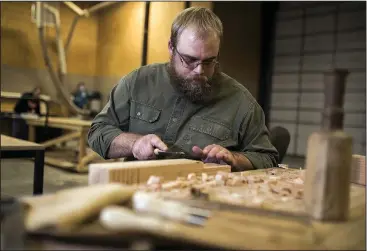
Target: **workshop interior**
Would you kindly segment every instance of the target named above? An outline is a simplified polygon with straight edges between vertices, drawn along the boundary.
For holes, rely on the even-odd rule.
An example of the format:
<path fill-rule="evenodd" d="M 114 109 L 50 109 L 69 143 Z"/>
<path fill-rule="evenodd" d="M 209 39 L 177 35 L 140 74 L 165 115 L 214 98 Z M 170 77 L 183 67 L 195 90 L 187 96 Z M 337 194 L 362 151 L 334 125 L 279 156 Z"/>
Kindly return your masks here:
<path fill-rule="evenodd" d="M 366 250 L 366 1 L 360 1 L 107 1 L 1 1 L 1 19 L 1 250 L 112 250 L 116 249 L 145 250 Z"/>

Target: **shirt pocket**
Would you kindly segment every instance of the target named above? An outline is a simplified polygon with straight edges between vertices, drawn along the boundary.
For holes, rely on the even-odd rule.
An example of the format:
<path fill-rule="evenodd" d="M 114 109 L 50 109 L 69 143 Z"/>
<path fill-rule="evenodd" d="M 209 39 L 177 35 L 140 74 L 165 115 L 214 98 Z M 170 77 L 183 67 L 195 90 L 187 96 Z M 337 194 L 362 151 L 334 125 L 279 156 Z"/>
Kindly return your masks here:
<path fill-rule="evenodd" d="M 147 122 L 152 123 L 156 122 L 159 118 L 161 112 L 162 111 L 158 109 L 145 104 L 139 103 L 135 101 L 131 101 L 131 111 L 130 116 L 133 118 Z"/>
<path fill-rule="evenodd" d="M 155 132 L 159 127 L 158 122 L 161 114 L 161 110 L 156 108 L 149 105 L 134 101 L 131 101 L 130 118 L 130 132 L 145 134 L 155 133 Z"/>
<path fill-rule="evenodd" d="M 191 137 L 191 143 L 199 146 L 204 147 L 211 144 L 218 144 L 223 145 L 222 143 L 228 142 L 232 142 L 231 136 L 233 131 L 227 126 L 220 123 L 214 121 L 214 119 L 198 116 L 194 116 L 191 120 L 189 124 L 189 133 Z"/>

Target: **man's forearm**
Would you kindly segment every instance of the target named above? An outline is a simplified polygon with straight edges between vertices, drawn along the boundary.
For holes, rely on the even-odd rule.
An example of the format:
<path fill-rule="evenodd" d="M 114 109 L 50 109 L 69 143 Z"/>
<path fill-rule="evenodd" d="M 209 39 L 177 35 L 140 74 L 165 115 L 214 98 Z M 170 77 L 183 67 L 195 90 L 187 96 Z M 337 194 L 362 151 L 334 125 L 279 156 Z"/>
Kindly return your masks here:
<path fill-rule="evenodd" d="M 254 168 L 252 164 L 247 157 L 240 153 L 236 152 L 232 152 L 233 155 L 235 160 L 232 166 L 232 171 L 236 172 L 237 171 L 243 171 L 250 170 L 254 170 Z"/>
<path fill-rule="evenodd" d="M 122 133 L 116 137 L 111 143 L 108 153 L 108 158 L 112 159 L 117 158 L 121 158 L 125 157 L 132 156 L 132 149 L 134 144 L 136 140 L 142 137 L 142 135 L 135 134 L 131 133 Z"/>

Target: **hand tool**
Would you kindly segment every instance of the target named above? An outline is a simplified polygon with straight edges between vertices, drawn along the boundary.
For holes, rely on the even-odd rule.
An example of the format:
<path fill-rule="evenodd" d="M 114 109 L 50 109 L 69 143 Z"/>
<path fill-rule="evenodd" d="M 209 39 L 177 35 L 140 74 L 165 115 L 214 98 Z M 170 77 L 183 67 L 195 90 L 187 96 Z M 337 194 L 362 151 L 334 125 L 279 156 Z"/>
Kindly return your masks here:
<path fill-rule="evenodd" d="M 174 159 L 181 158 L 185 158 L 186 154 L 183 152 L 167 151 L 162 151 L 158 149 L 155 149 L 154 152 L 155 156 L 156 154 L 157 159 L 163 159 L 167 158 Z"/>
<path fill-rule="evenodd" d="M 348 219 L 349 215 L 350 180 L 352 159 L 353 143 L 352 137 L 343 131 L 344 111 L 343 112 L 344 101 L 345 83 L 348 72 L 347 70 L 337 69 L 325 73 L 325 90 L 324 88 L 325 99 L 324 108 L 322 114 L 322 123 L 320 131 L 312 133 L 308 139 L 306 163 L 305 192 L 304 190 L 306 210 L 314 219 L 324 221 L 344 221 Z"/>
<path fill-rule="evenodd" d="M 164 151 L 157 149 L 154 150 L 154 154 L 155 154 L 157 159 L 178 159 L 182 158 L 196 160 L 200 160 L 202 159 L 189 153 L 187 153 L 180 148 L 176 146 L 173 145 L 168 147 L 168 150 Z"/>
<path fill-rule="evenodd" d="M 122 206 L 113 205 L 105 208 L 101 211 L 99 219 L 101 225 L 108 229 L 118 231 L 130 231 L 134 230 L 141 231 L 157 232 L 167 230 L 169 231 L 169 228 L 173 226 L 168 222 L 158 217 L 154 217 L 146 215 L 139 215 L 128 209 Z"/>
<path fill-rule="evenodd" d="M 198 207 L 192 207 L 184 204 L 177 201 L 167 200 L 160 198 L 155 194 L 139 191 L 133 195 L 132 199 L 132 203 L 134 210 L 141 213 L 145 213 L 151 215 L 158 215 L 165 218 L 181 222 L 200 226 L 204 225 L 205 221 L 210 217 L 210 211 L 206 209 L 202 209 Z"/>

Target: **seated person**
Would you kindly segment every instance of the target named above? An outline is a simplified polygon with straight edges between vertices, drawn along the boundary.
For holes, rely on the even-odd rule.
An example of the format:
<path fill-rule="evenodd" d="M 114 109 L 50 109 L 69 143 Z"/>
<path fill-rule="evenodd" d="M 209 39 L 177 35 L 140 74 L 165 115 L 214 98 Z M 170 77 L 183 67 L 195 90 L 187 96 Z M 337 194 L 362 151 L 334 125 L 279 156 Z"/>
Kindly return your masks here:
<path fill-rule="evenodd" d="M 139 68 L 124 76 L 116 86 L 111 91 L 109 100 L 104 108 L 93 120 L 88 136 L 88 140 L 90 147 L 105 159 L 126 157 L 140 160 L 155 159 L 154 150 L 180 149 L 195 159 L 199 158 L 205 162 L 224 163 L 231 165 L 233 171 L 242 171 L 254 169 L 275 167 L 278 163 L 278 152 L 269 140 L 269 132 L 266 126 L 263 110 L 246 88 L 235 80 L 221 71 L 218 60 L 219 51 L 223 28 L 220 19 L 211 11 L 205 8 L 192 7 L 184 10 L 174 20 L 171 29 L 171 35 L 168 45 L 170 57 L 170 62 L 147 65 Z"/>
<path fill-rule="evenodd" d="M 30 113 L 35 114 L 39 116 L 41 115 L 40 110 L 40 103 L 39 98 L 41 91 L 40 87 L 36 87 L 30 92 L 26 92 L 22 94 L 22 95 L 17 102 L 14 108 L 14 113 L 19 115 L 23 113 Z M 28 140 L 28 127 L 24 119 L 20 118 L 14 118 L 12 124 L 12 136 L 21 139 Z"/>
<path fill-rule="evenodd" d="M 19 100 L 17 102 L 14 108 L 14 112 L 17 114 L 26 113 L 33 113 L 39 115 L 40 115 L 40 103 L 39 98 L 41 91 L 40 87 L 35 87 L 31 92 L 27 92 L 23 93 Z"/>
<path fill-rule="evenodd" d="M 76 106 L 82 109 L 87 108 L 87 107 L 89 100 L 89 96 L 84 82 L 80 82 L 77 86 L 77 90 L 73 93 L 73 101 Z"/>

